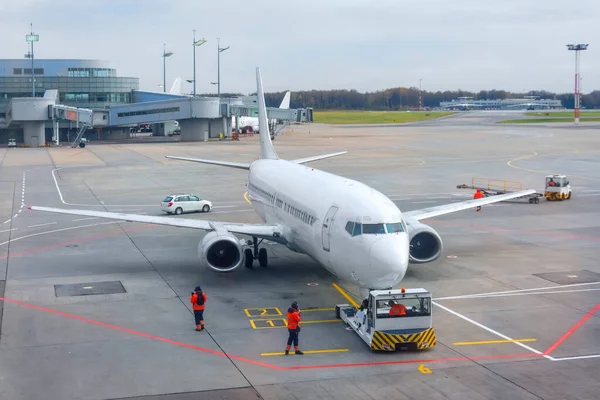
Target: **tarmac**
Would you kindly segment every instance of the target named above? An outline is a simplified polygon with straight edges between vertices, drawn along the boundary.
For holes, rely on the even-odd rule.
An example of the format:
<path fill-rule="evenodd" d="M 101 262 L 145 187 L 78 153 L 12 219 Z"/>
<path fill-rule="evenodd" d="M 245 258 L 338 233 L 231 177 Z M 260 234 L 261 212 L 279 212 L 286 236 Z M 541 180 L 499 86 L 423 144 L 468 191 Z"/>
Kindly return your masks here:
<path fill-rule="evenodd" d="M 311 166 L 362 181 L 389 196 L 404 212 L 472 198 L 473 191 L 456 189 L 458 184 L 470 184 L 473 176 L 522 182 L 522 187 L 543 190 L 545 174 L 568 174 L 573 190 L 572 200 L 534 204 L 516 200 L 424 220 L 441 234 L 445 244 L 442 258 L 430 264 L 411 265 L 402 286 L 427 288 L 434 296 L 433 319 L 438 345 L 420 352 L 375 353 L 334 315 L 334 305 L 348 302 L 332 283 L 340 284 L 348 296 L 356 295 L 356 288 L 338 280 L 309 258 L 268 242 L 269 265 L 220 274 L 198 266 L 197 247 L 204 234 L 194 230 L 29 211 L 27 205 L 104 210 L 160 216 L 159 202 L 171 192 L 190 192 L 214 202 L 211 213 L 187 214 L 178 217 L 243 222 L 261 222 L 244 196 L 247 174 L 243 171 L 165 159 L 169 155 L 249 162 L 259 157 L 258 138 L 206 143 L 91 144 L 83 148 L 0 148 L 0 399 L 171 399 L 596 399 L 600 389 L 600 250 L 600 186 L 600 148 L 596 124 L 496 125 L 500 113 L 471 111 L 438 120 L 401 126 L 329 126 L 316 124 L 291 126 L 273 141 L 281 158 L 289 159 L 346 150 L 347 155 L 315 162 Z M 284 314 L 293 300 L 298 302 L 305 318 L 299 340 L 305 356 L 282 355 L 287 337 Z M 207 295 L 205 332 L 195 332 L 189 295 L 198 283 Z"/>

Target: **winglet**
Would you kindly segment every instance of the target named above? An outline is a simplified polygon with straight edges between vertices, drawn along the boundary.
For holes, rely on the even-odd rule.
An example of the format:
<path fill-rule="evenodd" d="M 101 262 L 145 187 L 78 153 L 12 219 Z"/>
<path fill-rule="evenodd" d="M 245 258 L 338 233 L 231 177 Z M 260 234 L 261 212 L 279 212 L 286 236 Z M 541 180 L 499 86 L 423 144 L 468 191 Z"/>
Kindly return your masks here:
<path fill-rule="evenodd" d="M 269 129 L 268 122 L 261 76 L 259 67 L 256 68 L 257 90 L 259 121 L 259 133 L 260 141 L 261 159 L 278 159 L 278 157 L 273 146 Z"/>

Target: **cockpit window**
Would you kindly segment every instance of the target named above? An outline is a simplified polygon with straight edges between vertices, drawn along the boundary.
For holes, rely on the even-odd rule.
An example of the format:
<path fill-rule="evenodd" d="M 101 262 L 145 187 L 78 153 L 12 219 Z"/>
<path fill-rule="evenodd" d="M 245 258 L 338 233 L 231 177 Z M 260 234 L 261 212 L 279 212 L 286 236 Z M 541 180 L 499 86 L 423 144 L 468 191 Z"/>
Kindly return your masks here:
<path fill-rule="evenodd" d="M 383 234 L 387 233 L 385 231 L 384 224 L 363 224 L 363 234 Z"/>
<path fill-rule="evenodd" d="M 354 228 L 355 223 L 353 222 L 348 222 L 345 228 L 347 232 L 351 235 L 353 234 Z"/>
<path fill-rule="evenodd" d="M 354 228 L 354 232 L 353 230 L 352 236 L 358 236 L 362 234 L 362 224 L 360 223 L 355 223 Z"/>
<path fill-rule="evenodd" d="M 386 224 L 387 233 L 392 233 L 403 232 L 405 231 L 403 225 L 400 223 L 390 223 Z"/>

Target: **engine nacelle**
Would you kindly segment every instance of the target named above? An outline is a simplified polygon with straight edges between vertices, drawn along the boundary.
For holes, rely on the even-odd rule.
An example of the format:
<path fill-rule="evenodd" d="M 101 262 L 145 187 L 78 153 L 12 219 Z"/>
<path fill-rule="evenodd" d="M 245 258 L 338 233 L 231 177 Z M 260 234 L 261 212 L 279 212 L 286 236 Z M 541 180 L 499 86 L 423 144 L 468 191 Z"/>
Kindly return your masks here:
<path fill-rule="evenodd" d="M 409 254 L 409 262 L 417 264 L 433 262 L 440 257 L 442 251 L 443 245 L 442 239 L 434 229 L 427 225 L 419 223 L 407 225 L 409 237 L 409 243 L 410 247 Z"/>
<path fill-rule="evenodd" d="M 206 266 L 218 272 L 229 272 L 239 267 L 244 262 L 242 247 L 238 239 L 233 235 L 229 233 L 218 233 L 213 231 L 206 234 L 198 246 L 198 257 L 200 258 L 202 265 Z"/>

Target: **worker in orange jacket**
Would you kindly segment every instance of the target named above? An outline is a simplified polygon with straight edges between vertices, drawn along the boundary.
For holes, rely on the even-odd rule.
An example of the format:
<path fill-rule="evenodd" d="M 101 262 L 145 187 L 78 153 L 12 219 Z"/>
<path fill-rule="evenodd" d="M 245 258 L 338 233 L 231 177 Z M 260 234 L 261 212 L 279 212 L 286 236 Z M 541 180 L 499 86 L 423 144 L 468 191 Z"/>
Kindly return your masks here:
<path fill-rule="evenodd" d="M 478 188 L 475 194 L 474 195 L 474 199 L 479 199 L 484 198 L 484 195 L 479 188 Z M 481 210 L 481 206 L 477 206 L 477 210 L 475 211 L 479 212 Z"/>
<path fill-rule="evenodd" d="M 295 349 L 295 354 L 301 355 L 305 353 L 299 350 L 298 341 L 298 335 L 300 331 L 300 326 L 301 314 L 297 302 L 293 302 L 291 306 L 288 310 L 287 315 L 288 324 L 287 325 L 289 334 L 287 344 L 285 351 L 285 354 L 288 355 L 293 341 Z"/>
<path fill-rule="evenodd" d="M 190 302 L 192 303 L 194 314 L 196 327 L 196 331 L 202 331 L 204 328 L 204 323 L 203 314 L 205 307 L 205 303 L 207 299 L 205 293 L 203 293 L 200 286 L 196 286 L 195 291 L 191 293 Z"/>
<path fill-rule="evenodd" d="M 389 303 L 390 307 L 389 314 L 390 317 L 401 316 L 405 316 L 406 314 L 406 308 L 403 304 L 399 303 L 394 302 L 396 301 L 391 300 Z"/>

